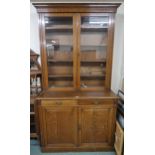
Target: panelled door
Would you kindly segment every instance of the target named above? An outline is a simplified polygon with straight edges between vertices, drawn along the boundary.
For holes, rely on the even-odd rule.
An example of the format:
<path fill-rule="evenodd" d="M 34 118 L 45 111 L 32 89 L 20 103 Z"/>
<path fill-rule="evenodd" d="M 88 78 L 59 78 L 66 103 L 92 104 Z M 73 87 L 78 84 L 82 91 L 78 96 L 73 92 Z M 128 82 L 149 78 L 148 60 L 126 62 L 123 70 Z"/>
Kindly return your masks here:
<path fill-rule="evenodd" d="M 113 108 L 110 108 L 103 106 L 96 105 L 98 106 L 91 105 L 89 106 L 81 106 L 80 110 L 79 119 L 79 124 L 80 128 L 79 133 L 80 131 L 79 138 L 79 142 L 81 147 L 90 147 L 90 146 L 95 149 L 96 147 L 111 146 L 113 142 L 112 143 L 112 138 L 113 122 L 110 122 L 114 119 L 113 116 L 113 112 L 114 114 Z"/>
<path fill-rule="evenodd" d="M 41 105 L 39 109 L 40 117 L 40 121 L 41 121 L 40 125 L 41 133 L 41 138 L 42 144 L 47 147 L 75 147 L 77 144 L 77 111 L 76 107 L 72 106 L 64 106 L 58 105 L 60 106 Z"/>

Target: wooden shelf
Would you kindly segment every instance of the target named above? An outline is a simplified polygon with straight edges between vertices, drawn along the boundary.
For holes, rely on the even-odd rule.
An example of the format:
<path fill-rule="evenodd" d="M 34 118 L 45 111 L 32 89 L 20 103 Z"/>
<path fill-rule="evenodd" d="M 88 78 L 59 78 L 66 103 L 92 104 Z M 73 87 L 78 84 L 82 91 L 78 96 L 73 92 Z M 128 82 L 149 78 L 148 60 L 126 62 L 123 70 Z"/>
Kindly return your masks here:
<path fill-rule="evenodd" d="M 30 100 L 30 105 L 34 105 L 35 100 L 33 99 Z"/>
<path fill-rule="evenodd" d="M 30 122 L 30 125 L 35 125 L 37 123 L 33 122 Z"/>
<path fill-rule="evenodd" d="M 55 63 L 73 63 L 73 60 L 60 60 L 48 59 L 48 62 Z"/>
<path fill-rule="evenodd" d="M 30 112 L 30 115 L 35 115 L 35 112 Z"/>
<path fill-rule="evenodd" d="M 106 59 L 101 59 L 103 60 L 81 60 L 81 63 L 102 63 L 106 62 Z"/>
<path fill-rule="evenodd" d="M 91 25 L 81 25 L 81 29 L 91 29 L 89 30 L 93 29 L 97 30 L 104 29 L 108 29 L 108 27 L 106 26 L 102 27 L 104 26 Z"/>
<path fill-rule="evenodd" d="M 36 70 L 30 70 L 30 76 L 35 75 L 41 74 L 41 71 L 39 70 L 40 71 Z"/>
<path fill-rule="evenodd" d="M 81 47 L 87 47 L 85 46 L 94 47 L 106 47 L 107 45 L 108 44 L 97 45 L 93 44 L 95 45 L 92 44 L 88 45 L 82 45 L 81 43 Z M 80 51 L 83 52 L 90 52 L 88 51 Z M 96 52 L 95 50 L 94 52 Z"/>
<path fill-rule="evenodd" d="M 30 95 L 30 99 L 34 99 L 40 94 L 36 94 L 34 95 Z"/>
<path fill-rule="evenodd" d="M 53 26 L 46 26 L 46 30 L 72 30 L 73 28 L 73 26 L 71 25 L 55 25 Z M 108 29 L 108 27 L 104 26 L 103 28 L 103 26 L 89 25 L 81 25 L 81 29 L 87 29 L 91 30 L 92 29 L 99 30 L 104 29 Z"/>
<path fill-rule="evenodd" d="M 74 76 L 72 75 L 48 75 L 49 78 L 72 78 Z"/>
<path fill-rule="evenodd" d="M 34 99 L 39 95 L 37 94 L 35 95 L 30 95 L 30 99 Z"/>
<path fill-rule="evenodd" d="M 46 30 L 64 30 L 62 29 L 68 30 L 72 30 L 73 28 L 73 26 L 71 25 L 56 25 L 52 26 L 46 26 Z"/>
<path fill-rule="evenodd" d="M 30 86 L 30 88 L 43 88 L 40 86 Z"/>
<path fill-rule="evenodd" d="M 105 77 L 105 75 L 96 75 L 84 74 L 79 75 L 82 77 L 84 77 L 88 78 L 86 77 L 91 78 L 98 78 L 96 77 L 101 78 Z"/>
<path fill-rule="evenodd" d="M 68 43 L 64 44 L 66 43 L 61 44 L 63 43 L 59 44 L 59 47 L 72 47 L 74 46 L 70 43 L 71 44 Z M 51 45 L 52 43 L 52 41 L 51 43 L 52 39 L 46 39 L 46 45 Z M 69 51 L 67 52 L 71 52 L 73 51 Z M 57 51 L 56 49 L 55 51 Z M 54 46 L 55 46 L 55 45 L 54 44 Z M 63 51 L 62 50 L 62 52 L 63 52 Z"/>
<path fill-rule="evenodd" d="M 37 136 L 38 138 L 37 133 L 30 133 L 30 137 L 33 138 L 37 138 Z"/>
<path fill-rule="evenodd" d="M 38 59 L 39 55 L 33 51 L 31 49 L 30 58 L 30 138 L 37 138 L 36 128 L 35 115 L 35 108 L 33 107 L 35 107 L 34 103 L 35 105 L 35 101 L 36 97 L 40 94 L 40 91 L 36 91 L 36 92 L 37 93 L 32 95 L 32 91 L 33 89 L 38 90 L 42 90 L 42 87 L 40 86 L 32 86 L 32 78 L 35 78 L 36 82 L 38 82 L 38 78 L 37 80 L 38 76 L 40 80 L 40 84 L 42 84 L 41 81 L 41 77 L 42 73 L 41 71 L 41 67 L 38 61 Z M 34 65 L 35 63 L 35 67 L 33 67 Z"/>

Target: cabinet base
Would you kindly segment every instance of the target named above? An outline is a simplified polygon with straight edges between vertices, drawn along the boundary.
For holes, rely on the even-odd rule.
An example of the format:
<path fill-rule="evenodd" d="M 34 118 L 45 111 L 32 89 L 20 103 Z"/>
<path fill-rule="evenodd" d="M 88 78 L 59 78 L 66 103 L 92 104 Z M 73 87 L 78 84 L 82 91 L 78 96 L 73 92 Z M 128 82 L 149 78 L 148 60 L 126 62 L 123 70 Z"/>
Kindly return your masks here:
<path fill-rule="evenodd" d="M 62 148 L 55 147 L 54 149 L 54 147 L 50 148 L 52 147 L 41 147 L 41 151 L 44 152 L 67 152 L 65 151 L 70 152 L 94 152 L 101 151 L 105 151 L 109 152 L 110 151 L 114 151 L 114 147 L 109 147 L 105 146 L 107 147 L 104 147 L 100 148 L 102 147 L 90 148 L 84 148 L 78 147 L 72 148 L 74 147 L 71 148 L 67 147 L 69 148 L 64 148 L 60 147 Z"/>

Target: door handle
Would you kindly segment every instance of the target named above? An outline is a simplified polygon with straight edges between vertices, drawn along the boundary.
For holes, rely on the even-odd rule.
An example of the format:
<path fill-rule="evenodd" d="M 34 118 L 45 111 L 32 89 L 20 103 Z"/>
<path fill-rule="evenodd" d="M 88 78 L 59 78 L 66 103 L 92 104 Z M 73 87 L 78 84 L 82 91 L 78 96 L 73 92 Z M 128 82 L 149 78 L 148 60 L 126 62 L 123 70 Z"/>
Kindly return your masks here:
<path fill-rule="evenodd" d="M 94 104 L 97 105 L 99 104 L 99 101 L 94 101 Z"/>
<path fill-rule="evenodd" d="M 61 102 L 56 102 L 57 105 L 61 105 L 63 103 Z"/>

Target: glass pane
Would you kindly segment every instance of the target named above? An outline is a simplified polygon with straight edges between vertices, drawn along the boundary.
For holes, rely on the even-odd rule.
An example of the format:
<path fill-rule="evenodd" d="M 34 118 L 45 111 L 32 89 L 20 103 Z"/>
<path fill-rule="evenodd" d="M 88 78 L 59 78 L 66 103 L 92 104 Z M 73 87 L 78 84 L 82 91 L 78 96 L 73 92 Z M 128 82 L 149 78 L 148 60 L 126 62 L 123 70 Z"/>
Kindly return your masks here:
<path fill-rule="evenodd" d="M 93 87 L 103 87 L 105 82 L 105 77 L 106 59 L 107 45 L 108 19 L 109 21 L 108 17 L 104 16 L 104 17 L 95 17 L 90 16 L 92 17 L 82 17 L 81 20 L 81 59 L 80 57 L 81 63 L 81 76 L 80 74 L 81 82 L 81 86 L 82 88 Z"/>
<path fill-rule="evenodd" d="M 62 87 L 72 87 L 73 85 L 73 30 L 72 26 L 73 24 L 72 17 L 47 17 L 45 18 L 46 36 L 46 46 L 48 65 L 48 73 L 49 87 L 55 88 Z"/>

